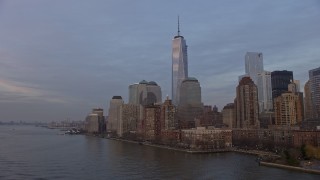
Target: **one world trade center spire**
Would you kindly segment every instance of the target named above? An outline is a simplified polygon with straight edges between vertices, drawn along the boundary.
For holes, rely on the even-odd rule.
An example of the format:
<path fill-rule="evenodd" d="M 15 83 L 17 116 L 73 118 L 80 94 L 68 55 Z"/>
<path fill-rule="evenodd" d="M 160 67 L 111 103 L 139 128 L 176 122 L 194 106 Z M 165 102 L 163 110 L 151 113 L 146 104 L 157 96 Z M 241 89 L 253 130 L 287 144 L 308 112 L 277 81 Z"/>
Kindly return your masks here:
<path fill-rule="evenodd" d="M 188 66 L 187 51 L 187 47 L 186 42 L 183 36 L 180 35 L 180 28 L 179 15 L 178 18 L 178 30 L 177 35 L 173 38 L 172 43 L 172 98 L 173 102 L 175 105 L 179 105 L 180 92 L 180 88 L 182 81 L 188 77 Z"/>

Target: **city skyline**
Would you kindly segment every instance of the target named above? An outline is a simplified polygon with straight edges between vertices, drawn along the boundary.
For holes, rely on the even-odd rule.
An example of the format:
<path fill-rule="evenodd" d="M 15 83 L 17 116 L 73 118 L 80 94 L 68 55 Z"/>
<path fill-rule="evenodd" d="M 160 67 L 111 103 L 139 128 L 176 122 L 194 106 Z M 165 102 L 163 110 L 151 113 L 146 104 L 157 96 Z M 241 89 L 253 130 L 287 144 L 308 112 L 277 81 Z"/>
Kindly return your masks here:
<path fill-rule="evenodd" d="M 158 83 L 162 90 L 163 97 L 171 94 L 171 41 L 176 32 L 176 16 L 180 14 L 183 34 L 188 40 L 189 76 L 196 77 L 201 84 L 203 103 L 218 106 L 220 110 L 235 98 L 238 76 L 245 73 L 244 58 L 245 52 L 262 52 L 264 57 L 264 67 L 266 71 L 284 70 L 293 71 L 294 79 L 300 80 L 302 89 L 308 78 L 309 70 L 319 67 L 320 53 L 317 48 L 320 41 L 318 34 L 320 27 L 318 22 L 320 1 L 261 1 L 257 2 L 245 1 L 241 2 L 233 1 L 205 1 L 200 5 L 191 2 L 177 1 L 164 2 L 134 1 L 110 1 L 106 2 L 96 1 L 43 1 L 31 0 L 27 2 L 19 1 L 0 1 L 0 20 L 2 21 L 0 35 L 0 121 L 15 120 L 44 121 L 61 120 L 69 118 L 73 120 L 83 120 L 91 107 L 101 107 L 106 111 L 109 107 L 109 100 L 115 95 L 120 95 L 128 102 L 128 85 L 143 79 L 151 79 Z"/>

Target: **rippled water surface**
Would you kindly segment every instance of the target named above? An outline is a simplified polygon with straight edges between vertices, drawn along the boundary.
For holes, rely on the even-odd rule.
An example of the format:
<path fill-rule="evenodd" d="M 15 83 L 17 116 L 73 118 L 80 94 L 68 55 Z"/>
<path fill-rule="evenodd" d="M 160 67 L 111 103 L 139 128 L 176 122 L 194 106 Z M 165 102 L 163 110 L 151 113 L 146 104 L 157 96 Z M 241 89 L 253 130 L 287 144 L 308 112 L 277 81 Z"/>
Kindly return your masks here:
<path fill-rule="evenodd" d="M 92 180 L 101 179 L 305 179 L 320 179 L 320 176 L 292 171 L 285 170 L 260 166 L 256 163 L 254 156 L 232 153 L 202 154 L 190 154 L 134 144 L 80 135 L 59 135 L 60 130 L 52 130 L 38 127 L 28 126 L 0 126 L 0 179 L 11 179 L 15 180 L 22 179 L 88 179 Z"/>

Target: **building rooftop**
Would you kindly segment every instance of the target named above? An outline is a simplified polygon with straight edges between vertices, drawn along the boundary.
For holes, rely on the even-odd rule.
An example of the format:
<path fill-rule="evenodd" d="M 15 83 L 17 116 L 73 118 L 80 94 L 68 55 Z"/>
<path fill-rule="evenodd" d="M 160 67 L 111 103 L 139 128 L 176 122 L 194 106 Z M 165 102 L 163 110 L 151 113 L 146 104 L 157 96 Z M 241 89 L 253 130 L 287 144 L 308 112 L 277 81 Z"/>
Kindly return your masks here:
<path fill-rule="evenodd" d="M 147 84 L 149 83 L 145 80 L 143 80 L 138 83 L 140 84 Z"/>
<path fill-rule="evenodd" d="M 153 85 L 157 86 L 157 83 L 153 81 L 151 81 L 147 84 L 149 85 Z"/>
<path fill-rule="evenodd" d="M 185 79 L 181 82 L 192 81 L 198 82 L 199 81 L 195 78 L 193 77 L 189 77 Z"/>
<path fill-rule="evenodd" d="M 122 99 L 122 97 L 120 96 L 113 96 L 112 99 Z"/>

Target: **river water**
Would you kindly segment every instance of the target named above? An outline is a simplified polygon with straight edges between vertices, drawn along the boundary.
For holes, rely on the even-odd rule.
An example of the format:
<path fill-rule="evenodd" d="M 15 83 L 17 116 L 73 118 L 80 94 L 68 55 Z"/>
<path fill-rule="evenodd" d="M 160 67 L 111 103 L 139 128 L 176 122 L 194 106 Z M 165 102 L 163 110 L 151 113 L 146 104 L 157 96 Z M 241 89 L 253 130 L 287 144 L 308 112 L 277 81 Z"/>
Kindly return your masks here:
<path fill-rule="evenodd" d="M 292 171 L 261 166 L 259 166 L 255 160 L 255 156 L 233 153 L 199 154 L 191 154 L 135 144 L 81 135 L 59 135 L 60 131 L 38 127 L 28 126 L 6 126 L 2 125 L 0 128 L 0 179 L 11 179 L 15 180 L 24 179 L 82 179 L 86 180 L 111 179 L 273 179 L 320 179 L 320 175 L 315 175 Z"/>

